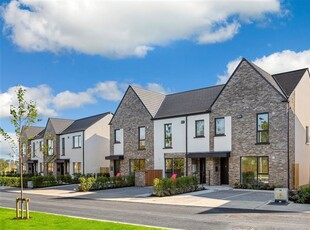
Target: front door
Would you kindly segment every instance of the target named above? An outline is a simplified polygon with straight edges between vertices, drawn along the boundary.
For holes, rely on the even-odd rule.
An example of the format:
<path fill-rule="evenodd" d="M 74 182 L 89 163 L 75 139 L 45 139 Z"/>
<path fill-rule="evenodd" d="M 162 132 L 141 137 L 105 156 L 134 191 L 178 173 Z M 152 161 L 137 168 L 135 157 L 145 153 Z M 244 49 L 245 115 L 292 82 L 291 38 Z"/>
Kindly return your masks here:
<path fill-rule="evenodd" d="M 221 158 L 220 162 L 221 174 L 220 172 L 221 179 L 220 177 L 221 184 L 225 185 L 228 184 L 229 184 L 228 167 L 228 159 L 227 157 L 225 158 Z"/>
<path fill-rule="evenodd" d="M 120 172 L 120 160 L 114 160 L 114 176 L 118 175 L 116 174 Z"/>
<path fill-rule="evenodd" d="M 64 163 L 58 163 L 57 166 L 57 175 L 64 175 Z"/>
<path fill-rule="evenodd" d="M 200 158 L 200 184 L 205 184 L 206 182 L 206 166 L 205 162 L 206 164 L 206 159 L 204 158 Z"/>

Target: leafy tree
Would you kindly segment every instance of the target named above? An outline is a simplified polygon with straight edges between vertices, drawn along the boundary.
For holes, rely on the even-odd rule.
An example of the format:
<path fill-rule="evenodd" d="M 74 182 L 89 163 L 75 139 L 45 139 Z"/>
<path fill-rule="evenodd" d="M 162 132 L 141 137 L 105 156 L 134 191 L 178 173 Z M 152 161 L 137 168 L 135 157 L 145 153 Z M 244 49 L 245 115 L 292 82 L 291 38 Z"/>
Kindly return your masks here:
<path fill-rule="evenodd" d="M 4 140 L 8 142 L 14 154 L 19 156 L 20 185 L 20 195 L 21 201 L 23 198 L 23 156 L 24 158 L 23 151 L 23 146 L 28 146 L 28 141 L 32 138 L 27 136 L 23 135 L 29 128 L 32 125 L 39 121 L 36 105 L 31 99 L 29 102 L 25 100 L 25 96 L 26 90 L 21 87 L 22 86 L 17 86 L 16 94 L 17 98 L 17 106 L 11 105 L 10 108 L 10 120 L 15 129 L 15 133 L 17 140 L 16 142 L 13 137 L 8 134 L 1 126 L 0 129 L 0 135 L 3 135 Z M 23 205 L 21 202 L 21 206 Z"/>
<path fill-rule="evenodd" d="M 5 170 L 9 165 L 9 163 L 4 159 L 0 159 L 0 172 L 5 172 Z"/>

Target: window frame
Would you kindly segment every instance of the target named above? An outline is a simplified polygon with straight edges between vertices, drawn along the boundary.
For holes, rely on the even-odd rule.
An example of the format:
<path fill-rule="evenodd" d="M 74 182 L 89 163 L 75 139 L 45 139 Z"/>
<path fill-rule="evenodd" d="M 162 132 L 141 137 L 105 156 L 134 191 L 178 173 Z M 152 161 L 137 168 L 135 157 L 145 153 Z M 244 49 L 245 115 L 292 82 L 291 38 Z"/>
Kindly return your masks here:
<path fill-rule="evenodd" d="M 246 183 L 241 180 L 243 180 L 242 177 L 242 158 L 255 158 L 256 160 L 256 176 L 255 181 L 256 181 L 255 185 L 258 185 L 260 176 L 268 176 L 268 181 L 267 183 L 261 182 L 260 183 L 267 184 L 269 183 L 269 179 L 270 173 L 269 167 L 270 165 L 269 156 L 241 156 L 240 159 L 240 184 L 244 184 Z M 261 158 L 266 158 L 267 160 L 267 168 L 268 172 L 267 173 L 259 172 L 260 165 L 259 160 Z"/>
<path fill-rule="evenodd" d="M 32 145 L 32 157 L 35 157 L 36 156 L 35 151 L 36 153 L 35 148 L 35 143 L 33 140 Z"/>
<path fill-rule="evenodd" d="M 164 148 L 172 148 L 172 123 L 167 123 L 165 124 L 164 125 Z M 170 137 L 167 136 L 166 127 L 167 127 L 170 126 Z M 169 140 L 170 138 L 170 145 L 167 145 L 167 140 Z"/>
<path fill-rule="evenodd" d="M 81 166 L 82 166 L 81 162 L 72 162 L 73 170 L 73 174 L 77 173 L 81 173 Z M 79 170 L 77 171 L 75 170 L 75 166 L 77 165 Z"/>
<path fill-rule="evenodd" d="M 142 126 L 138 127 L 138 149 L 141 150 L 145 150 L 146 148 L 146 128 L 145 126 Z M 141 129 L 144 129 L 144 139 L 141 138 Z M 144 141 L 144 146 L 141 145 L 141 143 L 143 143 Z"/>
<path fill-rule="evenodd" d="M 309 126 L 306 126 L 306 144 L 309 145 L 310 143 L 310 133 Z"/>
<path fill-rule="evenodd" d="M 65 156 L 65 137 L 63 137 L 61 141 L 62 145 L 62 156 Z"/>
<path fill-rule="evenodd" d="M 72 137 L 73 143 L 73 147 L 71 148 L 75 149 L 83 147 L 82 146 L 82 140 L 81 135 L 75 135 Z M 78 143 L 77 141 L 78 144 L 79 145 L 75 146 L 75 138 L 78 138 Z"/>
<path fill-rule="evenodd" d="M 269 112 L 264 112 L 262 113 L 257 113 L 256 116 L 256 144 L 270 144 L 270 121 Z M 259 119 L 259 115 L 265 115 L 266 113 L 268 120 L 268 130 L 259 130 L 259 125 L 258 121 Z M 268 140 L 264 142 L 260 142 L 259 139 L 259 138 L 265 131 L 268 135 Z"/>
<path fill-rule="evenodd" d="M 214 133 L 215 136 L 226 136 L 225 132 L 226 133 L 225 121 L 225 117 L 217 117 L 219 118 L 215 118 L 214 121 L 215 122 L 214 125 L 215 130 Z M 217 120 L 223 120 L 224 124 L 224 132 L 222 133 L 217 133 Z"/>
<path fill-rule="evenodd" d="M 205 129 L 204 125 L 205 121 L 204 123 L 204 119 L 199 119 L 201 120 L 195 120 L 195 138 L 201 138 L 205 137 L 205 132 L 204 127 Z M 198 135 L 197 130 L 198 132 L 197 125 L 200 121 L 201 123 L 202 121 L 203 127 L 202 133 L 203 131 L 202 135 Z"/>
<path fill-rule="evenodd" d="M 130 159 L 129 162 L 129 172 L 132 173 L 136 172 L 137 171 L 145 171 L 146 169 L 146 159 Z M 137 161 L 138 163 L 138 170 L 133 171 L 132 168 L 133 168 L 132 166 L 132 162 L 134 162 Z M 141 167 L 144 163 L 144 169 L 140 169 L 143 167 Z M 144 162 L 142 165 L 141 162 Z"/>
<path fill-rule="evenodd" d="M 181 157 L 179 157 L 173 158 L 169 157 L 164 159 L 166 161 L 164 161 L 165 163 L 164 167 L 165 173 L 165 177 L 167 178 L 171 177 L 175 172 L 176 174 L 175 169 L 176 171 L 175 166 L 175 160 L 183 160 L 183 169 L 180 170 L 184 170 L 179 174 L 178 172 L 177 175 L 178 177 L 186 175 L 184 174 L 185 170 L 185 159 Z M 169 171 L 167 171 L 167 161 L 171 160 L 169 161 L 171 161 L 171 172 Z M 169 175 L 170 174 L 172 175 Z"/>
<path fill-rule="evenodd" d="M 47 144 L 47 155 L 50 156 L 54 154 L 54 141 L 52 139 L 48 139 L 46 140 Z"/>
<path fill-rule="evenodd" d="M 121 131 L 121 129 L 115 129 L 114 132 L 114 144 L 118 144 L 121 143 L 121 140 L 118 141 L 117 138 L 117 134 L 116 136 L 117 132 L 122 132 Z M 120 134 L 121 134 L 122 133 L 120 133 Z"/>

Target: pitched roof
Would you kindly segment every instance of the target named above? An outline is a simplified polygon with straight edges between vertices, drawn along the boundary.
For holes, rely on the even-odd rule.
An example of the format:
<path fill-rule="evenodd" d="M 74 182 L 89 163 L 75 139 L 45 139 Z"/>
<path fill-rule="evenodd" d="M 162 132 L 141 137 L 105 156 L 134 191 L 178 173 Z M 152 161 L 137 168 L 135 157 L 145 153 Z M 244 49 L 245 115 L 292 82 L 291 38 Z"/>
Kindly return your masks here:
<path fill-rule="evenodd" d="M 22 129 L 22 133 L 28 138 L 34 139 L 37 138 L 38 134 L 44 130 L 46 128 L 42 127 L 32 126 L 28 126 L 26 129 L 25 125 Z"/>
<path fill-rule="evenodd" d="M 286 96 L 279 85 L 278 85 L 276 81 L 272 76 L 273 75 L 271 75 L 264 70 L 259 67 L 253 63 L 248 61 L 245 59 L 243 60 L 245 60 L 262 76 L 269 84 L 279 92 L 282 96 L 286 98 Z"/>
<path fill-rule="evenodd" d="M 165 118 L 193 114 L 201 113 L 206 112 L 210 109 L 210 107 L 221 91 L 224 85 L 215 86 L 199 89 L 178 93 L 167 95 L 155 116 L 155 119 Z"/>
<path fill-rule="evenodd" d="M 165 97 L 165 95 L 163 94 L 151 91 L 135 86 L 129 86 L 132 88 L 151 115 L 153 117 L 154 117 L 159 108 Z"/>
<path fill-rule="evenodd" d="M 105 112 L 107 113 L 104 113 L 88 117 L 76 120 L 68 127 L 64 130 L 61 134 L 71 133 L 80 131 L 84 131 L 85 130 L 92 125 L 104 117 L 109 114 L 112 114 L 109 112 Z"/>
<path fill-rule="evenodd" d="M 275 79 L 282 89 L 288 98 L 294 90 L 301 79 L 305 73 L 308 69 L 306 68 L 302 69 L 287 72 L 275 74 L 271 76 Z"/>
<path fill-rule="evenodd" d="M 69 126 L 75 121 L 73 120 L 66 119 L 54 118 L 49 118 L 50 121 L 53 127 L 56 134 L 60 134 Z"/>

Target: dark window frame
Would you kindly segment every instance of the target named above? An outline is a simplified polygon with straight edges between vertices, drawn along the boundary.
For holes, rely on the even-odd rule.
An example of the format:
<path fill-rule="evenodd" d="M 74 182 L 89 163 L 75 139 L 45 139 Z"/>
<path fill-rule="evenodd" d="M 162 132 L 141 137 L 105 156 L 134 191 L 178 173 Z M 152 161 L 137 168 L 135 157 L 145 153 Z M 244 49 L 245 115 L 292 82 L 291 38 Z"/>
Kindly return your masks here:
<path fill-rule="evenodd" d="M 121 129 L 115 129 L 114 132 L 114 144 L 118 144 L 122 142 L 119 140 L 118 142 L 117 137 L 116 133 L 118 132 L 121 132 Z"/>
<path fill-rule="evenodd" d="M 146 159 L 130 159 L 129 162 L 129 172 L 132 173 L 136 172 L 137 171 L 141 171 L 141 170 L 144 171 L 146 170 Z M 132 162 L 134 161 L 138 161 L 138 165 L 139 165 L 138 167 L 139 169 L 135 171 L 132 171 Z M 142 169 L 141 164 L 142 166 L 141 162 L 144 161 L 144 169 L 142 170 L 141 167 Z"/>
<path fill-rule="evenodd" d="M 185 164 L 185 159 L 181 157 L 177 157 L 173 158 L 169 157 L 168 158 L 164 158 L 165 166 L 164 164 L 165 175 L 166 179 L 167 177 L 171 177 L 175 172 L 175 162 L 174 164 L 175 160 L 177 160 L 182 159 L 183 161 L 183 172 L 181 172 L 181 174 L 177 176 L 183 176 L 185 175 L 184 171 L 185 173 L 185 169 L 184 162 Z M 167 171 L 167 160 L 171 160 L 171 172 Z M 169 175 L 170 174 L 172 175 Z M 167 176 L 168 175 L 170 176 Z"/>
<path fill-rule="evenodd" d="M 141 150 L 145 150 L 146 148 L 146 128 L 145 126 L 142 126 L 138 127 L 138 149 Z M 144 139 L 141 138 L 141 134 L 140 130 L 143 129 L 144 129 Z M 141 142 L 142 144 L 144 140 L 144 146 L 142 146 Z"/>
<path fill-rule="evenodd" d="M 61 141 L 62 143 L 62 156 L 65 156 L 65 138 L 63 137 Z"/>
<path fill-rule="evenodd" d="M 269 156 L 241 156 L 240 159 L 240 184 L 244 184 L 245 183 L 241 182 L 242 180 L 242 158 L 247 157 L 249 158 L 250 157 L 256 158 L 256 175 L 257 173 L 256 180 L 256 184 L 254 185 L 258 185 L 258 182 L 259 176 L 268 176 L 268 182 L 269 180 L 270 172 L 269 167 L 270 165 Z M 259 173 L 259 158 L 267 158 L 268 166 L 267 165 L 268 172 L 266 173 Z"/>
<path fill-rule="evenodd" d="M 256 144 L 270 144 L 270 121 L 269 112 L 264 112 L 262 113 L 257 113 L 256 116 Z M 267 114 L 268 118 L 268 130 L 258 130 L 258 126 L 259 122 L 258 124 L 259 115 L 264 115 Z M 267 133 L 268 135 L 268 140 L 264 142 L 260 142 L 259 139 L 260 135 L 264 134 L 262 133 Z"/>
<path fill-rule="evenodd" d="M 73 149 L 81 148 L 82 146 L 82 135 L 75 135 L 72 137 L 73 145 Z M 75 138 L 81 139 L 78 141 L 78 146 L 75 146 Z"/>
<path fill-rule="evenodd" d="M 172 148 L 172 123 L 167 123 L 165 124 L 164 125 L 164 148 Z M 171 133 L 170 137 L 167 137 L 166 128 L 167 126 L 171 126 L 171 130 L 170 134 Z M 170 144 L 171 145 L 167 145 L 167 141 L 165 141 L 169 139 L 171 139 Z"/>
<path fill-rule="evenodd" d="M 214 121 L 215 122 L 214 124 L 215 132 L 214 130 L 215 136 L 226 136 L 225 131 L 226 131 L 225 122 L 225 117 L 217 117 L 219 118 L 215 118 Z M 224 122 L 224 133 L 222 134 L 218 134 L 217 131 L 217 120 L 223 120 Z"/>
<path fill-rule="evenodd" d="M 204 119 L 199 119 L 201 120 L 195 120 L 195 138 L 201 138 L 206 136 L 204 134 L 205 134 L 204 125 L 205 124 Z M 203 133 L 202 135 L 198 135 L 197 130 L 198 132 L 197 127 L 198 122 L 203 122 Z"/>
<path fill-rule="evenodd" d="M 32 145 L 32 156 L 35 157 L 36 156 L 35 151 L 36 153 L 35 148 L 35 142 L 33 142 Z"/>

